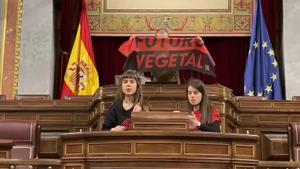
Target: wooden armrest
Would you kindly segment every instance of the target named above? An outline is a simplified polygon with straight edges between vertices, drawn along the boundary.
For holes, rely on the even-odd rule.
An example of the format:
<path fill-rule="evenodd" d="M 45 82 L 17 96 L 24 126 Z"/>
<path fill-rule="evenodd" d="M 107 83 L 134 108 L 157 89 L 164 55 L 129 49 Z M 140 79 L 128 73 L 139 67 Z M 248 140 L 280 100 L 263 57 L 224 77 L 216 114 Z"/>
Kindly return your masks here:
<path fill-rule="evenodd" d="M 0 139 L 0 147 L 11 147 L 15 145 L 15 142 L 13 140 L 9 139 Z"/>

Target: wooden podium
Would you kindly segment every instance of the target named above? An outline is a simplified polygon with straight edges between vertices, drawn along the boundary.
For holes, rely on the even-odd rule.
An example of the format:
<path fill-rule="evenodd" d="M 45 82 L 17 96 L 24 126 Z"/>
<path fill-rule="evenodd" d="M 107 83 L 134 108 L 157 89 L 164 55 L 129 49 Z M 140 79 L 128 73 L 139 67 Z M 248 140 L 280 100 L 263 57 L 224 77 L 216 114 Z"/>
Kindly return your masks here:
<path fill-rule="evenodd" d="M 102 132 L 88 132 L 66 133 L 61 136 L 63 148 L 63 153 L 61 160 L 64 169 L 102 169 L 106 168 L 113 169 L 148 169 L 152 168 L 159 169 L 197 169 L 201 168 L 210 169 L 256 169 L 258 164 L 257 155 L 257 150 L 256 145 L 259 137 L 255 135 L 204 132 L 192 131 L 147 131 L 143 130 L 133 131 L 128 130 L 121 132 L 112 132 L 108 131 Z"/>
<path fill-rule="evenodd" d="M 107 131 L 99 132 L 86 132 L 68 133 L 61 136 L 64 152 L 61 160 L 65 169 L 87 169 L 94 168 L 100 169 L 104 168 L 119 169 L 147 169 L 151 168 L 160 169 L 177 169 L 181 168 L 190 169 L 196 169 L 200 168 L 211 169 L 256 169 L 258 164 L 257 151 L 256 147 L 258 139 L 258 135 L 235 134 L 192 131 L 188 129 L 188 112 L 173 111 L 154 111 L 146 112 L 133 112 L 131 118 L 132 128 L 126 131 L 116 132 Z"/>
<path fill-rule="evenodd" d="M 188 112 L 172 111 L 152 111 L 146 112 L 148 111 L 143 111 L 141 112 L 132 112 L 131 118 L 132 128 L 134 130 L 182 130 L 187 131 L 188 129 Z"/>

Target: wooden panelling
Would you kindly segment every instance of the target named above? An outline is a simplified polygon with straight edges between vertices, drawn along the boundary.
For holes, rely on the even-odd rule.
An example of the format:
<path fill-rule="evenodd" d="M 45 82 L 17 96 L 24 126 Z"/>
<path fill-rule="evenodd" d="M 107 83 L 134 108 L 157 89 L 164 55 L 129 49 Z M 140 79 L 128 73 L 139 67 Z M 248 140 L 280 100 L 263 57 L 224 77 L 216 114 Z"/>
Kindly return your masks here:
<path fill-rule="evenodd" d="M 242 101 L 238 103 L 238 106 L 242 108 L 246 107 L 247 108 L 272 108 L 273 106 L 272 102 L 264 101 L 251 100 L 249 101 Z"/>
<path fill-rule="evenodd" d="M 71 156 L 78 155 L 83 155 L 84 151 L 84 144 L 82 143 L 68 143 L 64 144 L 64 155 L 73 155 Z"/>
<path fill-rule="evenodd" d="M 152 111 L 150 112 L 146 111 L 142 111 L 140 112 L 133 112 L 131 115 L 132 128 L 135 130 L 182 130 L 187 131 L 188 129 L 188 117 L 189 113 L 188 112 L 168 111 Z"/>
<path fill-rule="evenodd" d="M 74 126 L 73 131 L 78 132 L 88 132 L 89 130 L 89 128 L 85 127 L 75 127 Z"/>
<path fill-rule="evenodd" d="M 40 105 L 43 106 L 47 106 L 52 104 L 53 103 L 52 100 L 22 100 L 21 104 L 22 103 L 24 105 L 30 106 L 31 105 L 35 106 L 36 105 L 36 101 L 39 101 Z"/>
<path fill-rule="evenodd" d="M 285 140 L 278 141 L 274 141 L 274 143 L 273 143 L 271 151 L 274 152 L 274 155 L 287 155 L 288 153 L 288 149 L 285 148 L 288 147 L 287 140 L 288 139 L 283 139 Z"/>
<path fill-rule="evenodd" d="M 228 119 L 224 119 L 226 120 L 223 120 L 224 125 L 222 126 L 221 126 L 222 131 L 221 129 L 221 131 L 225 133 L 236 133 L 236 127 L 232 121 Z M 226 126 L 225 131 L 222 127 L 224 126 Z"/>
<path fill-rule="evenodd" d="M 59 137 L 61 133 L 61 132 L 52 133 L 48 133 L 42 132 L 41 135 L 39 146 L 39 153 L 38 157 L 41 158 L 59 158 L 61 155 L 63 150 L 63 146 L 62 145 Z"/>
<path fill-rule="evenodd" d="M 256 122 L 256 118 L 255 118 L 254 114 L 249 114 L 247 115 L 241 115 L 239 116 L 239 120 L 240 122 L 251 123 L 255 123 Z"/>
<path fill-rule="evenodd" d="M 300 122 L 300 101 L 294 101 L 250 100 L 235 100 L 231 90 L 223 86 L 217 85 L 208 85 L 207 87 L 210 100 L 215 106 L 222 109 L 222 132 L 233 132 L 256 134 L 261 136 L 257 148 L 259 160 L 270 160 L 275 159 L 288 160 L 288 155 L 286 151 L 288 148 L 287 140 L 283 139 L 279 139 L 270 135 L 271 134 L 287 135 L 287 128 L 290 122 Z M 22 120 L 26 119 L 35 120 L 41 125 L 42 132 L 46 133 L 56 131 L 72 132 L 77 131 L 88 131 L 92 124 L 96 126 L 93 130 L 99 131 L 102 125 L 106 110 L 110 107 L 114 98 L 116 86 L 114 85 L 100 87 L 102 92 L 96 93 L 97 102 L 92 106 L 90 101 L 55 100 L 41 101 L 25 101 L 5 100 L 0 103 L 0 112 L 1 119 L 17 119 Z M 178 110 L 185 110 L 186 100 L 184 89 L 185 85 L 166 85 L 144 85 L 144 91 L 145 101 L 151 102 L 153 109 Z M 58 144 L 54 141 L 46 140 L 41 151 L 45 152 L 54 152 L 54 146 L 49 144 Z M 42 142 L 44 138 L 42 135 Z"/>
<path fill-rule="evenodd" d="M 86 109 L 86 107 L 90 107 L 92 104 L 92 100 L 91 102 L 90 98 L 85 98 L 87 99 L 72 100 L 74 99 L 70 100 L 52 100 L 52 102 L 49 102 L 49 105 L 44 105 L 47 106 L 52 105 L 54 104 L 56 108 L 63 108 L 60 106 L 66 107 L 70 108 L 68 109 L 76 108 L 75 111 L 77 108 L 77 111 L 81 111 Z"/>
<path fill-rule="evenodd" d="M 231 118 L 235 120 L 237 120 L 239 117 L 237 113 L 238 112 L 232 111 L 232 115 Z"/>
<path fill-rule="evenodd" d="M 91 108 L 91 101 L 87 100 L 76 100 L 78 101 L 70 100 L 9 100 L 5 100 L 0 102 L 0 115 L 2 120 L 35 120 L 41 127 L 41 133 L 42 133 L 39 149 L 41 151 L 39 155 L 46 158 L 53 157 L 60 157 L 58 149 L 62 149 L 58 143 L 57 144 L 58 137 L 56 137 L 51 140 L 46 140 L 50 137 L 42 135 L 46 133 L 61 132 L 74 132 L 77 128 L 84 129 L 88 129 L 89 125 L 89 115 Z"/>
<path fill-rule="evenodd" d="M 58 153 L 58 138 L 41 138 L 40 147 L 40 153 Z"/>
<path fill-rule="evenodd" d="M 222 116 L 221 126 L 222 132 L 235 133 L 239 132 L 236 130 L 238 129 L 236 125 L 236 120 L 235 120 L 231 118 L 225 118 L 228 116 Z"/>
<path fill-rule="evenodd" d="M 221 162 L 216 160 L 212 160 L 208 162 L 204 163 L 205 162 L 193 162 L 174 160 L 176 159 L 172 160 L 165 161 L 159 160 L 161 156 L 158 156 L 152 160 L 147 160 L 147 161 L 143 159 L 137 160 L 138 159 L 131 160 L 133 159 L 127 160 L 115 160 L 111 161 L 99 162 L 89 163 L 89 169 L 232 169 L 232 164 L 227 162 Z M 121 167 L 116 167 L 118 166 L 123 166 Z"/>
<path fill-rule="evenodd" d="M 39 157 L 46 158 L 59 158 L 63 152 L 63 146 L 61 143 L 60 139 L 60 135 L 63 133 L 67 133 L 68 131 L 69 130 L 63 131 L 58 131 L 60 130 L 53 132 L 52 130 L 48 131 L 46 131 L 44 130 L 40 135 L 39 152 L 40 150 Z"/>
<path fill-rule="evenodd" d="M 267 114 L 269 115 L 265 114 L 267 115 L 259 115 L 258 118 L 258 122 L 261 123 L 289 123 L 289 119 L 288 115 L 273 115 Z"/>
<path fill-rule="evenodd" d="M 255 169 L 257 168 L 253 166 L 249 166 L 245 165 L 246 166 L 240 165 L 236 165 L 235 164 L 234 169 Z"/>
<path fill-rule="evenodd" d="M 75 114 L 75 120 L 78 121 L 89 121 L 89 117 L 88 114 Z"/>
<path fill-rule="evenodd" d="M 20 104 L 20 101 L 14 100 L 9 100 L 11 101 L 6 100 L 2 100 L 4 101 L 0 101 L 5 104 L 0 104 L 0 105 L 10 107 L 11 106 L 15 106 Z"/>
<path fill-rule="evenodd" d="M 256 155 L 256 146 L 254 145 L 239 144 L 235 144 L 235 156 L 250 157 L 254 158 Z"/>
<path fill-rule="evenodd" d="M 188 155 L 201 155 L 210 156 L 212 155 L 217 156 L 215 155 L 229 156 L 230 154 L 230 145 L 228 144 L 210 143 L 186 143 L 185 146 L 185 154 Z"/>
<path fill-rule="evenodd" d="M 56 115 L 52 114 L 48 114 L 50 115 L 40 115 L 38 119 L 38 120 L 42 122 L 43 121 L 56 121 L 54 122 L 59 121 L 67 121 L 65 122 L 69 121 L 72 121 L 72 117 L 71 113 L 70 115 L 65 114 L 63 115 L 54 114 Z"/>
<path fill-rule="evenodd" d="M 129 142 L 117 142 L 111 141 L 109 142 L 105 142 L 93 143 L 89 143 L 88 146 L 88 155 L 94 155 L 111 154 L 131 154 L 132 152 L 132 144 Z"/>
<path fill-rule="evenodd" d="M 0 150 L 0 160 L 2 158 L 6 159 L 4 158 L 9 158 L 9 152 L 8 151 L 4 151 Z"/>
<path fill-rule="evenodd" d="M 259 161 L 258 167 L 256 168 L 261 169 L 296 169 L 300 168 L 300 162 L 290 161 Z"/>
<path fill-rule="evenodd" d="M 181 111 L 186 111 L 187 109 L 187 102 L 185 101 L 178 101 L 178 110 Z"/>
<path fill-rule="evenodd" d="M 299 123 L 300 121 L 300 115 L 291 115 L 290 118 L 290 122 L 293 123 Z"/>
<path fill-rule="evenodd" d="M 225 105 L 225 111 L 223 112 L 222 110 L 221 112 L 226 114 L 228 116 L 232 116 L 232 113 L 233 111 L 232 107 L 228 106 Z"/>
<path fill-rule="evenodd" d="M 37 116 L 35 115 L 30 115 L 26 114 L 26 116 L 23 114 L 6 114 L 4 118 L 6 120 L 37 120 Z"/>
<path fill-rule="evenodd" d="M 258 162 L 254 156 L 255 153 L 249 153 L 249 146 L 252 151 L 258 140 L 258 136 L 252 135 L 229 134 L 181 131 L 182 132 L 174 131 L 128 131 L 124 132 L 97 132 L 79 133 L 63 134 L 61 138 L 63 143 L 72 140 L 76 140 L 80 142 L 86 141 L 87 150 L 82 156 L 72 156 L 62 155 L 62 163 L 67 165 L 70 161 L 77 162 L 83 162 L 86 167 L 93 169 L 101 168 L 120 169 L 147 169 L 151 168 L 164 169 L 172 169 L 187 168 L 194 169 L 198 168 L 213 169 L 231 169 L 236 163 L 240 166 L 255 167 Z M 238 156 L 233 154 L 234 149 L 232 147 L 237 145 L 237 152 Z"/>
<path fill-rule="evenodd" d="M 208 92 L 209 95 L 220 95 L 220 94 L 224 96 L 225 97 L 227 97 L 231 95 L 232 91 L 231 89 L 227 88 L 226 87 L 221 85 L 222 84 L 216 84 L 214 85 L 206 85 L 205 87 Z"/>
<path fill-rule="evenodd" d="M 99 123 L 97 123 L 98 128 L 95 128 L 96 131 L 101 131 L 102 127 L 102 125 L 104 122 L 105 118 L 104 117 L 100 117 L 99 121 L 98 119 Z"/>
<path fill-rule="evenodd" d="M 177 155 L 182 154 L 182 147 L 181 143 L 177 142 L 179 143 L 165 142 L 166 143 L 160 142 L 155 142 L 151 141 L 153 142 L 136 142 L 135 145 L 135 153 L 138 154 L 158 154 L 162 155 L 166 154 L 171 155 Z"/>
<path fill-rule="evenodd" d="M 149 85 L 146 87 L 147 86 L 143 86 L 144 88 L 143 89 L 143 93 L 147 94 L 151 94 L 155 92 L 157 93 L 161 92 L 161 87 L 160 87 L 157 85 Z"/>
<path fill-rule="evenodd" d="M 178 123 L 174 122 L 173 123 L 167 122 L 169 123 L 165 122 L 133 122 L 132 127 L 135 129 L 144 130 L 151 129 L 162 130 L 166 129 L 171 130 L 169 129 L 184 130 L 182 129 L 187 130 L 188 127 L 186 123 L 182 122 L 183 123 L 177 122 Z"/>
<path fill-rule="evenodd" d="M 162 94 L 169 94 L 165 96 L 170 96 L 172 97 L 184 95 L 185 87 L 184 85 L 171 85 L 167 84 L 163 85 L 158 85 L 155 84 L 151 85 L 147 85 L 143 86 L 143 91 L 146 95 L 147 96 L 153 97 L 157 95 L 160 96 Z"/>
<path fill-rule="evenodd" d="M 238 133 L 245 134 L 257 134 L 257 132 L 255 128 L 240 128 L 239 130 L 240 132 Z"/>
<path fill-rule="evenodd" d="M 148 104 L 151 111 L 157 110 L 158 111 L 172 111 L 177 110 L 182 111 L 186 111 L 186 106 L 185 85 L 169 84 L 148 84 L 143 86 L 143 92 L 144 102 Z M 221 116 L 225 118 L 233 118 L 234 122 L 233 121 L 232 132 L 236 132 L 236 121 L 239 115 L 235 108 L 233 104 L 228 104 L 229 101 L 235 104 L 235 101 L 232 94 L 232 90 L 229 89 L 221 85 L 217 84 L 216 85 L 206 86 L 208 90 L 208 94 L 210 98 L 212 104 L 218 108 L 221 112 Z M 104 119 L 106 111 L 111 105 L 113 101 L 113 97 L 112 97 L 116 90 L 116 85 L 103 86 L 102 88 L 95 93 L 96 98 L 101 98 L 102 101 L 98 100 L 98 104 L 95 104 L 94 109 L 101 109 L 100 117 L 96 116 L 99 119 L 93 119 L 90 124 L 95 124 L 94 121 L 98 121 L 99 131 L 103 123 L 100 119 Z M 225 108 L 232 109 L 232 115 L 229 116 L 224 113 Z M 225 122 L 222 122 L 222 131 L 228 131 L 225 126 Z M 91 116 L 96 117 L 92 113 L 91 112 Z M 106 108 L 100 108 L 104 106 Z M 97 130 L 94 127 L 93 130 Z"/>
<path fill-rule="evenodd" d="M 163 92 L 175 93 L 180 94 L 184 94 L 185 86 L 177 87 L 173 85 L 164 85 L 160 86 L 160 91 Z"/>
<path fill-rule="evenodd" d="M 289 150 L 288 147 L 287 134 L 283 133 L 269 133 L 263 132 L 261 137 L 261 146 L 263 150 L 262 153 L 262 159 L 265 160 L 288 160 L 289 155 L 288 154 Z"/>
<path fill-rule="evenodd" d="M 67 164 L 69 165 L 65 165 L 64 168 L 65 169 L 84 169 L 83 165 L 78 165 L 74 164 L 76 165 L 72 164 L 74 165 Z"/>
<path fill-rule="evenodd" d="M 221 102 L 213 102 L 212 100 L 211 105 L 211 106 L 215 108 L 221 112 L 224 112 L 225 108 L 224 104 Z"/>
<path fill-rule="evenodd" d="M 164 110 L 168 111 L 166 110 L 170 111 L 177 110 L 177 102 L 173 101 L 148 101 L 148 104 L 151 111 L 160 110 Z"/>
<path fill-rule="evenodd" d="M 274 102 L 274 106 L 273 107 L 277 109 L 281 109 L 292 110 L 296 111 L 294 110 L 300 111 L 299 102 L 300 104 L 300 102 L 294 101 L 295 102 L 288 101 L 290 102 L 286 101 L 288 102 Z"/>

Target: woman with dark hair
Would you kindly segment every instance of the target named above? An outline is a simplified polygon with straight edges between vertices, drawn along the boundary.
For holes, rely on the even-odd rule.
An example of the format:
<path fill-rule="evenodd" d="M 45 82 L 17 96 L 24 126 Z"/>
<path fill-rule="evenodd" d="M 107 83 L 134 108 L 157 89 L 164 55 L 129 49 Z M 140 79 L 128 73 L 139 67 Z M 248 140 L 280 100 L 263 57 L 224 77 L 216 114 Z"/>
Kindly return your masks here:
<path fill-rule="evenodd" d="M 189 125 L 191 129 L 195 129 L 203 131 L 214 132 L 220 132 L 220 127 L 221 119 L 219 115 L 219 112 L 215 109 L 210 107 L 210 106 L 207 94 L 204 83 L 201 80 L 197 79 L 192 79 L 187 83 L 186 87 L 186 91 L 188 110 L 190 112 L 189 119 Z"/>
<path fill-rule="evenodd" d="M 142 110 L 141 104 L 142 106 L 142 87 L 139 73 L 137 71 L 131 70 L 127 70 L 129 71 L 124 72 L 119 79 L 120 83 L 118 87 L 114 102 L 113 104 L 108 111 L 107 110 L 106 117 L 104 123 L 102 127 L 102 130 L 118 131 L 122 131 L 127 129 L 130 128 L 131 111 L 138 112 Z"/>

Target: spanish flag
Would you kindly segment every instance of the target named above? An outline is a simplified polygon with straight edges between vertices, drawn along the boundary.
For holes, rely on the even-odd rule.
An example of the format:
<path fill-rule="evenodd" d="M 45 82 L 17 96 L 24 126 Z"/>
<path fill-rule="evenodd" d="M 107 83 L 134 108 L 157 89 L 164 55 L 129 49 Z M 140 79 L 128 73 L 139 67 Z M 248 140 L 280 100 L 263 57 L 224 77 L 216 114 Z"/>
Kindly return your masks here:
<path fill-rule="evenodd" d="M 75 40 L 68 63 L 65 73 L 63 87 L 61 95 L 62 100 L 64 96 L 85 95 L 93 95 L 96 90 L 99 86 L 99 79 L 95 63 L 95 59 L 92 44 L 89 28 L 87 15 L 87 11 L 85 5 L 85 1 L 83 0 L 82 9 L 80 20 Z"/>

